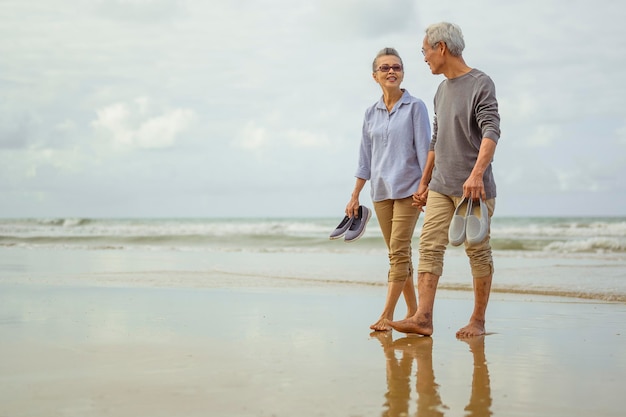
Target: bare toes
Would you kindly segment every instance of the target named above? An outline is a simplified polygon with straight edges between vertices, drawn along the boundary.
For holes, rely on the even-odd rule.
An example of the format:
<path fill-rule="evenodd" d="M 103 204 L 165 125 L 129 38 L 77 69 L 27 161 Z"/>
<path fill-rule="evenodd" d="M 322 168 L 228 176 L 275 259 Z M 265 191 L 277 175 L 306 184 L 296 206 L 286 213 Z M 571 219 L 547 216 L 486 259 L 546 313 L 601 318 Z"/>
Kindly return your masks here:
<path fill-rule="evenodd" d="M 389 326 L 389 320 L 385 319 L 380 319 L 379 321 L 375 323 L 370 326 L 370 329 L 377 331 L 388 331 L 393 329 Z"/>
<path fill-rule="evenodd" d="M 477 326 L 466 326 L 458 331 L 456 334 L 457 338 L 467 338 L 472 337 L 481 336 L 485 334 L 485 330 L 483 327 Z"/>

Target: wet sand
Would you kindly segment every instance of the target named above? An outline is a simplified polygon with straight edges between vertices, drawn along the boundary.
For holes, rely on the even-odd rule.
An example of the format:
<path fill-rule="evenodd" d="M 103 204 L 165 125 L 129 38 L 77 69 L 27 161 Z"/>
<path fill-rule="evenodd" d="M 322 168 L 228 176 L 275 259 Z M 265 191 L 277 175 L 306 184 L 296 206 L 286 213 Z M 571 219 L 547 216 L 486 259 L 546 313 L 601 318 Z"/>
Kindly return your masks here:
<path fill-rule="evenodd" d="M 384 297 L 383 287 L 346 285 L 281 287 L 274 284 L 212 288 L 169 288 L 23 284 L 0 284 L 0 417 L 111 416 L 412 416 L 622 416 L 626 403 L 623 388 L 626 381 L 626 305 L 552 298 L 494 294 L 488 310 L 488 336 L 467 341 L 457 341 L 454 334 L 468 319 L 472 307 L 471 293 L 440 291 L 435 308 L 435 331 L 432 339 L 391 332 L 372 335 L 367 326 L 376 319 Z"/>

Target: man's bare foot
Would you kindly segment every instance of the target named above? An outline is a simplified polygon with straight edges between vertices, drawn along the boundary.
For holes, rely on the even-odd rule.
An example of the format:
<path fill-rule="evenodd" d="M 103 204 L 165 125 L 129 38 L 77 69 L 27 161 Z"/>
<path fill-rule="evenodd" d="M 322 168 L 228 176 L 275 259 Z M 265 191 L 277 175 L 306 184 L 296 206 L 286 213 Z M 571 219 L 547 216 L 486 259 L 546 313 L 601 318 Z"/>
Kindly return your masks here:
<path fill-rule="evenodd" d="M 391 321 L 385 318 L 380 318 L 378 321 L 370 326 L 370 329 L 377 331 L 388 331 L 392 330 L 392 329 L 389 324 L 390 322 Z"/>
<path fill-rule="evenodd" d="M 433 332 L 433 328 L 432 321 L 430 314 L 422 316 L 416 314 L 412 317 L 400 321 L 394 322 L 389 322 L 390 326 L 397 331 L 404 333 L 411 334 L 419 334 L 427 336 L 431 336 Z"/>
<path fill-rule="evenodd" d="M 485 320 L 478 320 L 470 319 L 470 322 L 464 327 L 459 330 L 456 334 L 456 338 L 466 338 L 485 335 L 486 334 L 485 327 Z"/>

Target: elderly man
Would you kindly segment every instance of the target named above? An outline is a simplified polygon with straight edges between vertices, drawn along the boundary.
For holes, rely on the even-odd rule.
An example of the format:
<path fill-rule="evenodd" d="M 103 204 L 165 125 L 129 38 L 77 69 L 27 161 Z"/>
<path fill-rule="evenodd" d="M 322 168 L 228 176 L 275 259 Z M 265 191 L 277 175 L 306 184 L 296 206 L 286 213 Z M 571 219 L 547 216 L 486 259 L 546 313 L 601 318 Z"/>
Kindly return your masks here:
<path fill-rule="evenodd" d="M 485 334 L 485 315 L 492 283 L 493 265 L 489 233 L 489 224 L 495 206 L 496 188 L 491 165 L 500 133 L 500 121 L 494 83 L 485 73 L 467 65 L 461 55 L 465 45 L 461 29 L 455 24 L 443 22 L 428 26 L 423 42 L 422 53 L 433 74 L 443 74 L 446 78 L 439 86 L 434 99 L 435 117 L 428 159 L 418 190 L 413 197 L 415 206 L 426 208 L 424 222 L 420 239 L 417 287 L 418 295 L 418 311 L 405 320 L 390 323 L 391 327 L 400 332 L 420 334 L 430 336 L 433 332 L 433 308 L 438 281 L 443 272 L 443 260 L 446 247 L 449 242 L 449 229 L 457 206 L 471 202 L 485 210 L 483 219 L 485 234 L 477 239 L 465 241 L 465 250 L 469 260 L 473 278 L 474 298 L 474 309 L 468 324 L 456 333 L 459 338 L 470 337 Z"/>

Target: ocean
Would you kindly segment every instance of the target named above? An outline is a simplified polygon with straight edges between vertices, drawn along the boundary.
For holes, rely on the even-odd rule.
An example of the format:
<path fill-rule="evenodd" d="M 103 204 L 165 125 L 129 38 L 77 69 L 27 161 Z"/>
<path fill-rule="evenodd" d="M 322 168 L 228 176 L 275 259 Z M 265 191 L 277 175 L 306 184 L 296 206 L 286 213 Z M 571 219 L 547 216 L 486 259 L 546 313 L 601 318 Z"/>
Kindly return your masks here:
<path fill-rule="evenodd" d="M 257 280 L 273 281 L 277 285 L 386 285 L 387 259 L 386 249 L 375 218 L 371 220 L 363 237 L 355 242 L 332 241 L 327 237 L 341 219 L 330 218 L 248 219 L 137 219 L 42 218 L 36 219 L 0 219 L 0 282 L 11 283 L 27 282 L 104 284 L 111 285 L 217 286 L 235 281 L 245 283 Z M 495 268 L 493 292 L 551 296 L 626 303 L 626 218 L 493 217 L 491 233 Z M 472 291 L 469 267 L 462 248 L 448 247 L 440 288 L 457 291 Z M 419 219 L 414 238 L 414 260 L 417 265 L 419 236 L 423 218 Z"/>

